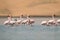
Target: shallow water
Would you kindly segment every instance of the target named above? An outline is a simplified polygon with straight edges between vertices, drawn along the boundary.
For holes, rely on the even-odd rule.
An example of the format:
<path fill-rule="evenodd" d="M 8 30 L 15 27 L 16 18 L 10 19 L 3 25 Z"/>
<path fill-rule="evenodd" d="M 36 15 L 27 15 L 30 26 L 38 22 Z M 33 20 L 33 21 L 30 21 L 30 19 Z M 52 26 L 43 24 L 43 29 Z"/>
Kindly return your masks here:
<path fill-rule="evenodd" d="M 3 23 L 6 19 L 7 21 L 7 18 L 0 18 L 0 40 L 60 40 L 60 26 L 48 26 L 40 25 L 40 23 L 41 21 L 51 19 L 50 17 L 46 18 L 48 17 L 44 18 L 40 17 L 37 18 L 38 17 L 32 19 L 35 19 L 35 24 L 34 22 L 33 26 L 27 25 L 17 25 L 11 26 L 3 25 Z M 55 18 L 58 19 L 60 18 Z"/>

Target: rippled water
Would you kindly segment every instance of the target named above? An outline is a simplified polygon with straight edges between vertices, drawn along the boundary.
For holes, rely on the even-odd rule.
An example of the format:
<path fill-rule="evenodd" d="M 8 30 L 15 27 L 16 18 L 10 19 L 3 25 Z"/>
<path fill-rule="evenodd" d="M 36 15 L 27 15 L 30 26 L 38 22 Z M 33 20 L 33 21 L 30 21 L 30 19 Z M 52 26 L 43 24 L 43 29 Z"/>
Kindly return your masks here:
<path fill-rule="evenodd" d="M 8 19 L 4 18 L 0 18 L 0 40 L 60 40 L 60 26 L 48 26 L 40 25 L 40 23 L 41 21 L 51 19 L 50 17 L 46 18 L 48 17 L 44 18 L 45 17 L 41 18 L 43 17 L 37 17 L 32 19 L 35 19 L 35 24 L 34 22 L 33 26 L 27 25 L 17 25 L 11 26 L 3 25 L 3 22 Z M 60 18 L 55 18 L 58 19 Z"/>

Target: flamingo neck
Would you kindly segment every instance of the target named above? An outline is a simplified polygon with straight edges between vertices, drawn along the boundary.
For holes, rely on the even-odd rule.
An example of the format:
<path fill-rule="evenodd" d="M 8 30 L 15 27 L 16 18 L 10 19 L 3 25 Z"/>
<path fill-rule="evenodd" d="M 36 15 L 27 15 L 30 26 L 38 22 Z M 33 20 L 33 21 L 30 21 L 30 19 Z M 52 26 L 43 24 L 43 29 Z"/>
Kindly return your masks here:
<path fill-rule="evenodd" d="M 52 14 L 52 19 L 55 20 L 54 16 Z"/>
<path fill-rule="evenodd" d="M 31 19 L 28 17 L 27 15 L 27 19 Z"/>
<path fill-rule="evenodd" d="M 8 17 L 8 20 L 12 20 L 12 18 L 10 17 Z"/>
<path fill-rule="evenodd" d="M 22 19 L 24 18 L 20 17 L 21 20 L 24 20 Z"/>

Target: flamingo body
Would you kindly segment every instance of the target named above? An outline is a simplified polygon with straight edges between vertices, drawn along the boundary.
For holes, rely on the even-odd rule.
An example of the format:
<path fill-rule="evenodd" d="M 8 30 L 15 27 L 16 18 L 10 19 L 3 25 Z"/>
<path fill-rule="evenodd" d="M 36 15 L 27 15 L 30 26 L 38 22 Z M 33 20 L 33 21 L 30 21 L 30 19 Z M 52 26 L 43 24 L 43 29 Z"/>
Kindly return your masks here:
<path fill-rule="evenodd" d="M 15 21 L 19 24 L 23 21 L 21 20 L 20 20 Z"/>
<path fill-rule="evenodd" d="M 55 24 L 56 23 L 55 20 L 49 20 L 48 23 L 51 24 Z"/>
<path fill-rule="evenodd" d="M 43 21 L 42 20 L 41 25 L 47 25 L 47 21 Z"/>
<path fill-rule="evenodd" d="M 10 21 L 10 24 L 15 24 L 15 21 Z"/>
<path fill-rule="evenodd" d="M 28 21 L 28 19 L 25 20 L 24 21 L 23 19 L 22 24 L 26 24 Z"/>
<path fill-rule="evenodd" d="M 9 24 L 9 20 L 8 20 L 4 22 L 4 26 L 5 25 Z"/>
<path fill-rule="evenodd" d="M 58 18 L 57 23 L 60 23 L 60 19 L 59 20 Z"/>

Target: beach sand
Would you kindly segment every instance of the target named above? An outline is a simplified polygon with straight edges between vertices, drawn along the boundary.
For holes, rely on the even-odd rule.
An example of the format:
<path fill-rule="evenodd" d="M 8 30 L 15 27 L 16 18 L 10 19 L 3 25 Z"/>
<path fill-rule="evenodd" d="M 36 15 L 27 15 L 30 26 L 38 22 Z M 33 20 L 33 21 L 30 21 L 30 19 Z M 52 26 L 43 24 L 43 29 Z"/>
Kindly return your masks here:
<path fill-rule="evenodd" d="M 20 16 L 21 14 L 25 15 L 29 15 L 36 16 L 34 15 L 39 16 L 50 16 L 54 13 L 58 16 L 60 16 L 60 0 L 8 0 L 2 1 L 0 0 L 0 16 L 7 16 L 5 15 L 11 14 L 13 16 Z M 7 9 L 7 10 L 6 11 L 6 9 Z M 8 10 L 10 11 L 7 11 Z"/>

